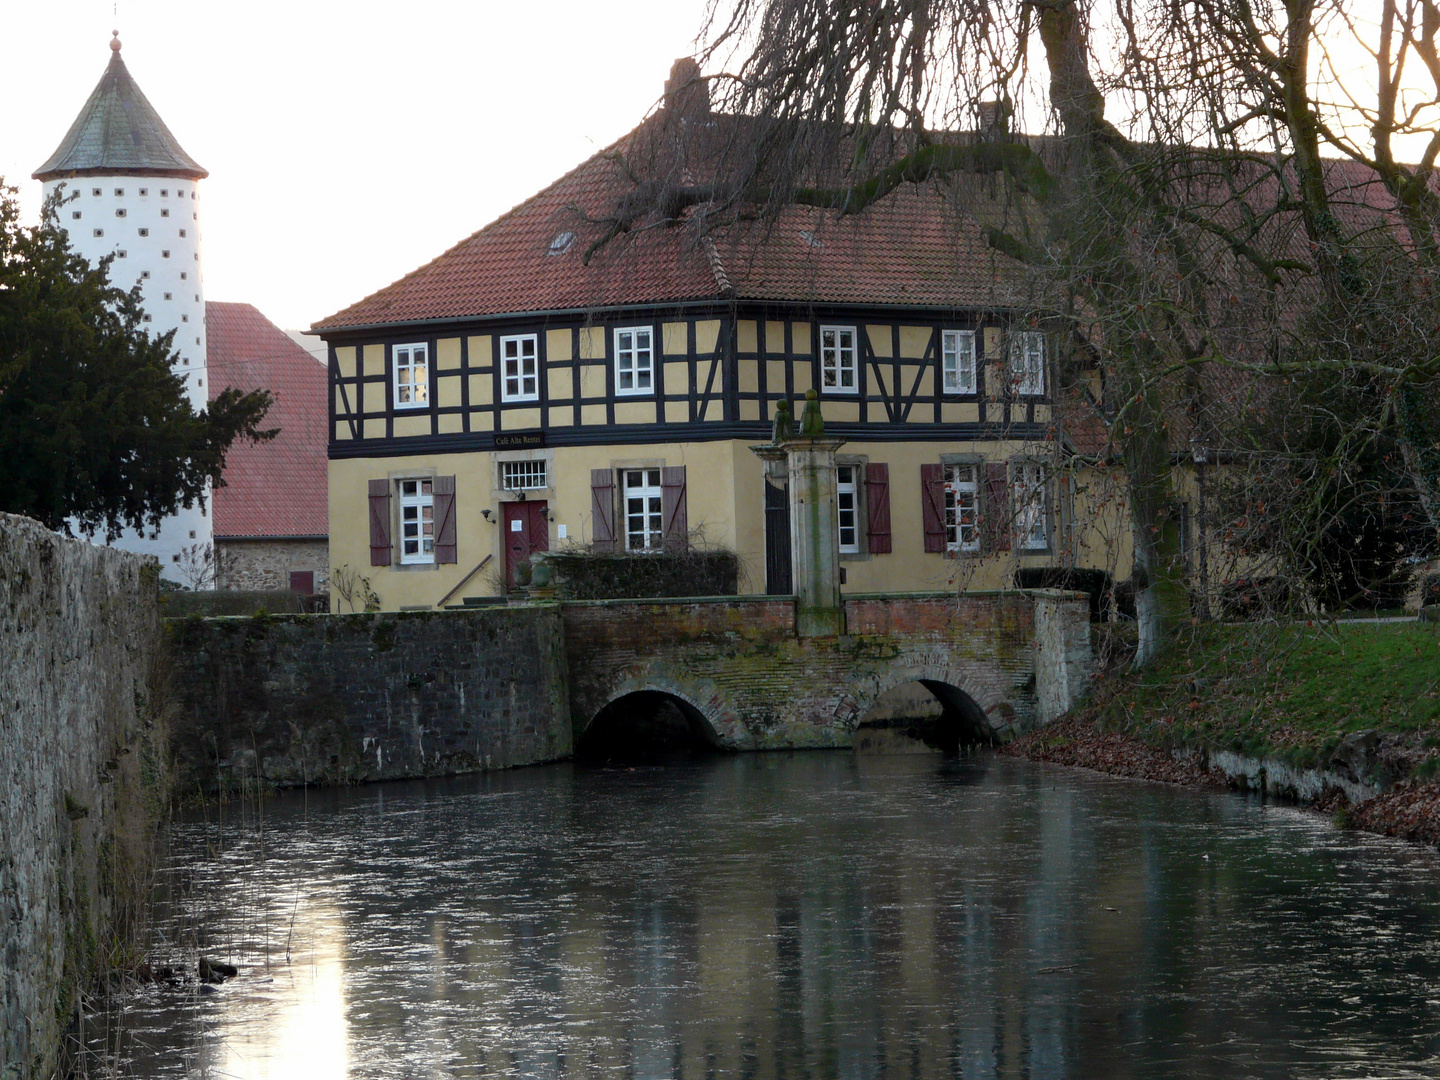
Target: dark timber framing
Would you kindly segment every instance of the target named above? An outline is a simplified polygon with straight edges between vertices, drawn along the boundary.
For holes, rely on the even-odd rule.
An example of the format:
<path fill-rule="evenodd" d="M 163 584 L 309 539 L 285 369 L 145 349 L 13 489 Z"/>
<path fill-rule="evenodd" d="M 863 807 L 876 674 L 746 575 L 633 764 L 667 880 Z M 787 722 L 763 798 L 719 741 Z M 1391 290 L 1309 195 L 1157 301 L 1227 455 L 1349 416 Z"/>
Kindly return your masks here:
<path fill-rule="evenodd" d="M 992 370 L 1005 365 L 1003 342 L 1013 313 L 994 311 L 716 302 L 513 315 L 328 331 L 331 417 L 329 455 L 334 459 L 493 450 L 516 434 L 542 432 L 547 446 L 736 440 L 764 441 L 778 400 L 800 401 L 808 387 L 820 388 L 820 326 L 853 326 L 856 332 L 857 393 L 821 392 L 828 430 L 848 440 L 865 442 L 1039 440 L 1047 438 L 1051 424 L 1035 412 L 1049 397 L 1010 395 L 1004 379 L 994 387 Z M 615 383 L 615 329 L 649 325 L 652 329 L 653 393 L 617 394 Z M 502 401 L 501 336 L 532 333 L 537 337 L 538 399 L 518 402 Z M 393 400 L 393 352 L 396 345 L 424 342 L 428 348 L 429 405 L 397 410 Z M 976 393 L 944 393 L 940 332 L 954 329 L 976 334 Z M 550 358 L 550 334 L 569 331 L 569 358 Z M 458 340 L 458 365 L 440 369 L 439 342 Z M 665 352 L 666 326 L 683 326 L 683 351 Z M 428 431 L 397 436 L 396 425 L 410 418 L 428 419 Z M 366 374 L 365 347 L 383 347 L 381 370 Z M 916 355 L 900 355 L 907 331 L 914 354 L 916 330 L 926 337 Z M 353 370 L 342 373 L 338 350 L 353 350 Z M 713 350 L 701 351 L 701 325 L 716 336 Z M 475 395 L 478 379 L 489 381 L 488 404 Z M 684 374 L 684 386 L 667 386 L 667 370 Z M 598 338 L 598 354 L 581 356 L 590 335 Z M 987 354 L 987 335 L 1001 342 L 999 358 Z M 487 355 L 473 355 L 481 337 L 489 337 Z M 1054 384 L 1054 364 L 1046 364 L 1046 391 Z M 955 420 L 956 405 L 971 406 L 964 420 Z M 489 427 L 477 422 L 482 411 L 490 414 Z"/>

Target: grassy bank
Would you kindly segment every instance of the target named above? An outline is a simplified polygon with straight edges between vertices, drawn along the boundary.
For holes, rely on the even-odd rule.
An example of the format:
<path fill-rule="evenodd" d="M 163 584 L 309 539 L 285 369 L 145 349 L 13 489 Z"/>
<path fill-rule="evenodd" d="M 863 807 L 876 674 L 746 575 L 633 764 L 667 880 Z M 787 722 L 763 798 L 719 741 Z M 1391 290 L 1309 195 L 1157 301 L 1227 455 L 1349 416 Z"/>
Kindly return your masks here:
<path fill-rule="evenodd" d="M 1194 765 L 1177 763 L 1171 751 L 1183 748 L 1231 751 L 1251 757 L 1278 759 L 1298 768 L 1341 769 L 1388 789 L 1390 793 L 1353 807 L 1336 798 L 1328 804 L 1354 823 L 1379 831 L 1440 842 L 1440 624 L 1407 622 L 1375 624 L 1221 625 L 1188 628 L 1160 660 L 1145 671 L 1103 679 L 1085 704 L 1064 719 L 1010 745 L 1008 753 L 1140 778 L 1196 783 L 1224 783 L 1224 778 Z"/>

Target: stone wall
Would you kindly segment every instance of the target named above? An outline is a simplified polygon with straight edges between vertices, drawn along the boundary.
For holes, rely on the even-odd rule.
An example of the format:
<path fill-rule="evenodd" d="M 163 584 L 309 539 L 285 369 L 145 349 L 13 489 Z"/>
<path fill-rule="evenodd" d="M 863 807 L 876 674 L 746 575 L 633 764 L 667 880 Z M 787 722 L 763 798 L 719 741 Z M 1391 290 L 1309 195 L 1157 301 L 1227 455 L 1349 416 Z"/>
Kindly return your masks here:
<path fill-rule="evenodd" d="M 608 704 L 628 694 L 651 690 L 669 694 L 693 707 L 718 745 L 734 749 L 850 746 L 858 720 L 898 685 L 918 681 L 960 691 L 984 737 L 1000 742 L 1038 722 L 1033 597 L 1019 593 L 896 597 L 851 595 L 844 600 L 847 636 L 796 638 L 793 599 L 735 598 L 688 601 L 610 601 L 564 604 L 571 704 L 577 738 Z"/>
<path fill-rule="evenodd" d="M 561 619 L 553 604 L 455 611 L 168 620 L 178 709 L 172 736 L 179 791 L 339 783 L 451 774 L 549 761 L 570 755 L 571 742 Z"/>
<path fill-rule="evenodd" d="M 124 955 L 148 896 L 153 838 L 167 803 L 165 743 L 157 678 L 159 638 L 155 560 L 60 537 L 28 519 L 0 513 L 0 1077 L 51 1076 L 62 1032 L 74 1015 L 80 994 L 114 958 Z"/>
<path fill-rule="evenodd" d="M 215 542 L 220 555 L 220 569 L 217 589 L 276 590 L 289 589 L 291 571 L 310 571 L 315 574 L 314 589 L 316 593 L 327 593 L 329 567 L 328 540 L 248 540 L 220 539 Z"/>

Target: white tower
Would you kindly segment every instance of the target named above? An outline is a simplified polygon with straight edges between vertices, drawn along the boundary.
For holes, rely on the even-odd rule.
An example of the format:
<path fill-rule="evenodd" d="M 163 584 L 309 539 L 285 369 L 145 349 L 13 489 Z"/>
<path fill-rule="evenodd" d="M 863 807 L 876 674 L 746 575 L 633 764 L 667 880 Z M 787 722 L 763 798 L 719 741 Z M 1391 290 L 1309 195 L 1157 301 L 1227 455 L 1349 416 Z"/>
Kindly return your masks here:
<path fill-rule="evenodd" d="M 175 330 L 176 371 L 184 377 L 192 408 L 201 409 L 207 404 L 205 326 L 198 211 L 198 181 L 209 174 L 187 155 L 132 79 L 120 55 L 118 30 L 110 44 L 112 56 L 105 72 L 55 153 L 32 176 L 42 182 L 47 199 L 63 184 L 66 201 L 59 211 L 61 225 L 67 230 L 73 249 L 92 262 L 114 252 L 110 278 L 119 288 L 141 285 L 147 332 L 154 336 Z M 159 557 L 164 576 L 177 580 L 185 549 L 203 550 L 213 541 L 208 505 L 180 509 L 157 529 L 125 533 L 114 546 Z"/>

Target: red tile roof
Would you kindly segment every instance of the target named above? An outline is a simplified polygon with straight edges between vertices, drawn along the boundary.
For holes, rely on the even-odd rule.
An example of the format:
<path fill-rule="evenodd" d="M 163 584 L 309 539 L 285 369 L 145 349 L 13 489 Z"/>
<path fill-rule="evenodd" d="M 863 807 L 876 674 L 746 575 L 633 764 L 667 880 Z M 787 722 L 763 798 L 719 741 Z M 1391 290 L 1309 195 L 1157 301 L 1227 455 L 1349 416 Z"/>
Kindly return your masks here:
<path fill-rule="evenodd" d="M 275 440 L 254 444 L 238 441 L 228 453 L 223 485 L 213 493 L 213 521 L 215 537 L 314 537 L 328 534 L 327 433 L 327 369 L 250 304 L 206 302 L 207 360 L 211 399 L 226 386 L 243 390 L 268 389 L 275 398 L 264 425 L 281 429 Z"/>
<path fill-rule="evenodd" d="M 721 230 L 711 245 L 683 225 L 641 226 L 607 245 L 585 266 L 583 256 L 603 217 L 632 190 L 634 181 L 619 157 L 628 144 L 649 134 L 646 124 L 424 266 L 353 305 L 314 324 L 320 330 L 451 318 L 713 299 L 787 300 L 820 303 L 921 305 L 966 308 L 1004 303 L 1004 284 L 1017 266 L 988 248 L 974 211 L 1003 213 L 989 191 L 966 192 L 959 214 L 951 191 L 938 184 L 902 188 L 857 216 L 801 207 L 785 210 L 774 223 Z"/>

